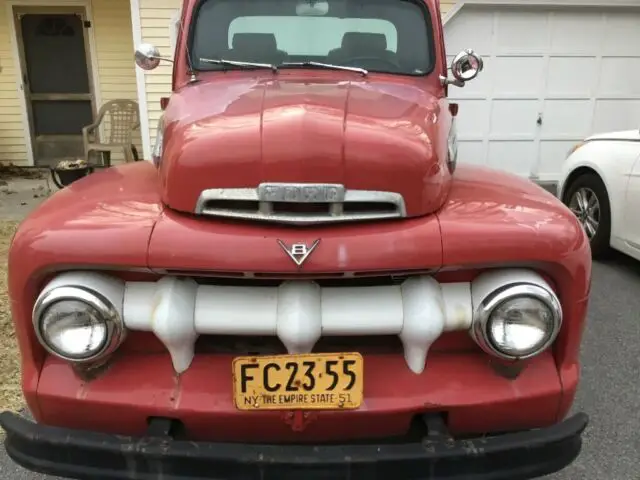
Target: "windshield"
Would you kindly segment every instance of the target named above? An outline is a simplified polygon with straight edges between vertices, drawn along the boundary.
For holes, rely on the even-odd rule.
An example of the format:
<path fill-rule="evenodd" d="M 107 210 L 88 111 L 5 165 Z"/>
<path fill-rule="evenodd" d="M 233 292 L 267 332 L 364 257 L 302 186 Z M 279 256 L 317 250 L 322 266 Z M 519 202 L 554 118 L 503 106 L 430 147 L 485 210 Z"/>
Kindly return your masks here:
<path fill-rule="evenodd" d="M 301 68 L 301 63 L 311 62 L 339 66 L 356 67 L 370 71 L 412 75 L 426 75 L 434 68 L 433 43 L 428 11 L 424 4 L 406 0 L 203 0 L 196 9 L 190 39 L 190 57 L 194 70 L 226 70 L 234 66 L 199 60 L 204 59 L 267 64 L 289 68 Z M 323 68 L 323 65 L 310 65 L 305 67 Z"/>

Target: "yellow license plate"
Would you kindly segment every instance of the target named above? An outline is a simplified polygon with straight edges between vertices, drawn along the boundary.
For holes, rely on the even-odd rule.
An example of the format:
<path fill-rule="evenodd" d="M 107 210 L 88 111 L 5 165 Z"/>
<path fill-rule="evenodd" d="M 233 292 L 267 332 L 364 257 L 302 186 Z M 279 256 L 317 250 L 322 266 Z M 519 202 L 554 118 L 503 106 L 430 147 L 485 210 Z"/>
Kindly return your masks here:
<path fill-rule="evenodd" d="M 234 404 L 238 410 L 279 410 L 302 409 L 306 410 L 335 409 L 358 409 L 363 401 L 363 357 L 358 353 L 340 353 L 338 354 L 312 354 L 253 357 L 237 357 L 233 361 Z"/>

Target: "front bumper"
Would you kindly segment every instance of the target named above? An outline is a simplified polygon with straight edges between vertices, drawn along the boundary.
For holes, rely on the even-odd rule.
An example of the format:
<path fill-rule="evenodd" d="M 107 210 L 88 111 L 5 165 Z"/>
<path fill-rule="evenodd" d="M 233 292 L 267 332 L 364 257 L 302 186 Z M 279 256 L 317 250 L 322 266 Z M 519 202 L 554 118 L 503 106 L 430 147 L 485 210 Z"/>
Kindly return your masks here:
<path fill-rule="evenodd" d="M 192 442 L 175 440 L 157 431 L 142 438 L 127 437 L 38 425 L 13 413 L 0 413 L 0 424 L 7 433 L 5 447 L 10 457 L 17 463 L 33 471 L 79 479 L 188 480 L 192 479 L 241 480 L 335 479 L 454 480 L 521 480 L 534 478 L 560 470 L 571 463 L 579 454 L 581 447 L 581 435 L 589 421 L 587 415 L 580 413 L 552 427 L 502 435 L 464 440 L 453 440 L 443 432 L 425 437 L 422 441 L 410 444 L 346 445 L 317 446 L 307 445 L 266 445 Z"/>

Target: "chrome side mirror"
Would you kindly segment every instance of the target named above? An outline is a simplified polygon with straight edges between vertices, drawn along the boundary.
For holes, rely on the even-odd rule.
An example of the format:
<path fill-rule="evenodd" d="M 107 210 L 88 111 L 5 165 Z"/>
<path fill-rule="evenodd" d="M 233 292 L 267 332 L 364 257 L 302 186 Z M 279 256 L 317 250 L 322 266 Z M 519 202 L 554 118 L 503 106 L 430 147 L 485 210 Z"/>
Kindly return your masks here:
<path fill-rule="evenodd" d="M 452 61 L 450 69 L 454 79 L 452 80 L 442 77 L 443 84 L 452 84 L 462 88 L 465 84 L 465 83 L 476 78 L 479 73 L 483 70 L 483 61 L 481 56 L 476 53 L 471 49 L 466 49 L 457 54 Z"/>
<path fill-rule="evenodd" d="M 149 71 L 157 68 L 161 60 L 173 62 L 171 59 L 161 56 L 158 48 L 151 44 L 145 43 L 139 45 L 135 51 L 135 62 L 141 69 Z"/>

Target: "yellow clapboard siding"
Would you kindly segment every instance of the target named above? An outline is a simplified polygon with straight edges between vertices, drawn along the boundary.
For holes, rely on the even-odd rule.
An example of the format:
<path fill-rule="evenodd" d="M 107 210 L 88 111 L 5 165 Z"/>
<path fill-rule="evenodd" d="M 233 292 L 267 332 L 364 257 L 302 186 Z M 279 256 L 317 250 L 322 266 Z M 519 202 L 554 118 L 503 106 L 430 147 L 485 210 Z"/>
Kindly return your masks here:
<path fill-rule="evenodd" d="M 26 153 L 26 144 L 24 131 L 23 114 L 20 101 L 21 92 L 17 88 L 17 68 L 14 64 L 13 53 L 11 46 L 10 29 L 11 18 L 7 13 L 5 2 L 0 2 L 0 134 L 0 163 L 12 163 L 16 165 L 29 165 Z"/>
<path fill-rule="evenodd" d="M 140 15 L 142 38 L 143 42 L 151 43 L 158 47 L 161 53 L 165 55 L 170 55 L 171 40 L 170 27 L 171 20 L 175 13 L 180 9 L 182 4 L 182 0 L 140 0 Z M 159 100 L 160 96 L 169 96 L 171 92 L 171 84 L 172 68 L 170 64 L 162 63 L 155 71 L 145 72 L 145 82 L 151 146 L 155 140 L 156 125 L 162 113 L 160 107 Z"/>
<path fill-rule="evenodd" d="M 135 68 L 135 64 L 133 56 L 134 49 L 131 20 L 131 13 L 129 0 L 92 0 L 92 6 L 94 34 L 97 52 L 98 74 L 102 104 L 115 99 L 137 100 L 137 90 Z M 139 130 L 134 133 L 133 141 L 142 156 L 141 137 Z M 122 154 L 112 154 L 112 163 L 121 163 L 124 159 Z"/>
<path fill-rule="evenodd" d="M 12 128 L 10 124 L 4 124 L 0 129 L 0 139 L 5 139 L 22 138 L 24 134 L 23 128 L 18 129 Z"/>
<path fill-rule="evenodd" d="M 4 113 L 0 115 L 0 124 L 3 124 L 3 128 L 14 129 L 18 127 L 18 125 L 24 125 L 22 121 L 22 112 L 16 114 L 8 114 Z"/>
<path fill-rule="evenodd" d="M 454 7 L 458 0 L 442 0 L 440 1 L 440 5 L 441 13 L 442 17 L 445 17 L 450 10 Z"/>

